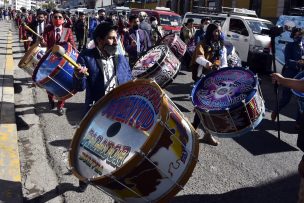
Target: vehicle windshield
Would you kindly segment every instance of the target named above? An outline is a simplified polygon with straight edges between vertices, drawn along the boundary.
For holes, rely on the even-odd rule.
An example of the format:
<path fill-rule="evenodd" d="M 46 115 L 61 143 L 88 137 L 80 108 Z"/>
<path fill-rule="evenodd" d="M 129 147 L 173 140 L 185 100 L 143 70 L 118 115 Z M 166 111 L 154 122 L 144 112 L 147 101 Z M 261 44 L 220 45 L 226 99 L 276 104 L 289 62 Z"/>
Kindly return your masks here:
<path fill-rule="evenodd" d="M 254 34 L 261 34 L 261 31 L 264 29 L 269 29 L 274 26 L 271 22 L 260 21 L 254 20 L 247 20 L 247 22 L 251 29 Z"/>
<path fill-rule="evenodd" d="M 166 15 L 160 15 L 160 25 L 178 26 L 181 26 L 181 22 L 182 20 L 180 16 Z"/>

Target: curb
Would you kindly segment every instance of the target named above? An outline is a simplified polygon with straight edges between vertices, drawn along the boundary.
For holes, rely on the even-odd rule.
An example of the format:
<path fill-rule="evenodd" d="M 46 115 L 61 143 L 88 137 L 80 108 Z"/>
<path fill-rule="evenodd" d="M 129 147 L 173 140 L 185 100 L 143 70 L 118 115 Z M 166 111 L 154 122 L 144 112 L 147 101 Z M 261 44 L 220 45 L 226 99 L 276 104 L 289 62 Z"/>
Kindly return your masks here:
<path fill-rule="evenodd" d="M 20 162 L 18 146 L 17 128 L 15 118 L 15 110 L 14 87 L 14 65 L 12 47 L 12 30 L 11 32 L 12 23 L 8 32 L 7 39 L 6 54 L 4 66 L 0 84 L 2 90 L 1 95 L 0 123 L 0 202 L 9 202 L 15 203 L 22 202 L 22 188 L 21 181 Z"/>

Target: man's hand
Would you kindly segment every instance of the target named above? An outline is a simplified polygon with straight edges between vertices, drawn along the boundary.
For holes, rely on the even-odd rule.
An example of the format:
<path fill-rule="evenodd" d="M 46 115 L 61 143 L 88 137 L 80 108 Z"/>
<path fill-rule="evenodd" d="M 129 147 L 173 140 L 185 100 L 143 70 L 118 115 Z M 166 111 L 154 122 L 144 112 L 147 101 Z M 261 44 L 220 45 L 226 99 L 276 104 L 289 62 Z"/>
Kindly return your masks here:
<path fill-rule="evenodd" d="M 136 41 L 134 39 L 131 43 L 132 48 L 133 47 L 136 47 L 137 45 Z"/>
<path fill-rule="evenodd" d="M 78 69 L 75 68 L 74 73 L 77 78 L 83 78 L 88 69 L 84 66 L 78 65 L 81 67 Z"/>
<path fill-rule="evenodd" d="M 303 179 L 304 177 L 304 160 L 302 159 L 299 164 L 298 166 L 298 170 L 299 174 Z"/>
<path fill-rule="evenodd" d="M 279 85 L 280 84 L 284 81 L 285 78 L 279 73 L 272 73 L 271 75 L 272 79 L 272 83 L 275 84 L 276 81 Z"/>

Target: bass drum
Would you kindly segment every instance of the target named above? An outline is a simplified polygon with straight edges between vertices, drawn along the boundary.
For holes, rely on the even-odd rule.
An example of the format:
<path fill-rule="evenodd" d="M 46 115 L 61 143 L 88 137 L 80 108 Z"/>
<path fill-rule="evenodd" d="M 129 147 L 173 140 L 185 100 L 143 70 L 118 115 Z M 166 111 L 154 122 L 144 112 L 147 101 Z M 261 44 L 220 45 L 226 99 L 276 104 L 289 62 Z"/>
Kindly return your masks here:
<path fill-rule="evenodd" d="M 72 65 L 62 57 L 58 57 L 57 55 L 52 53 L 50 48 L 40 61 L 37 66 L 34 72 L 32 77 L 36 84 L 51 93 L 59 100 L 64 100 L 69 98 L 78 92 L 74 90 L 73 79 L 74 69 Z M 65 50 L 67 55 L 75 61 L 77 60 L 78 56 L 78 51 L 72 47 L 72 45 L 68 43 L 61 44 Z"/>
<path fill-rule="evenodd" d="M 151 49 L 136 62 L 132 70 L 132 74 L 134 78 L 146 79 L 150 79 L 155 80 L 158 85 L 164 88 L 172 82 L 177 75 L 180 68 L 180 62 L 170 50 L 168 46 L 164 45 L 160 45 L 155 47 Z"/>
<path fill-rule="evenodd" d="M 297 91 L 293 89 L 291 90 L 293 94 L 297 97 L 298 100 L 299 110 L 301 113 L 304 113 L 304 93 L 302 92 Z M 295 79 L 302 80 L 304 80 L 304 71 L 299 73 L 295 76 Z"/>
<path fill-rule="evenodd" d="M 26 72 L 31 76 L 32 76 L 36 66 L 45 54 L 47 50 L 46 48 L 42 47 L 37 43 L 32 45 L 22 58 L 18 64 L 18 67 L 25 71 Z"/>
<path fill-rule="evenodd" d="M 167 45 L 175 55 L 176 57 L 180 59 L 181 58 L 184 56 L 187 50 L 187 46 L 181 39 L 177 34 L 169 34 L 165 36 L 164 36 L 162 40 L 161 39 L 160 44 Z"/>
<path fill-rule="evenodd" d="M 199 145 L 196 132 L 188 121 L 160 87 L 153 80 L 135 80 L 124 84 L 114 89 L 95 104 L 82 121 L 73 138 L 69 155 L 69 161 L 73 174 L 82 181 L 90 183 L 115 199 L 120 202 L 166 202 L 181 190 L 191 176 L 197 161 Z"/>
<path fill-rule="evenodd" d="M 265 107 L 257 76 L 254 75 L 250 70 L 239 67 L 233 68 L 223 68 L 217 71 L 210 73 L 197 82 L 194 87 L 191 94 L 193 104 L 196 112 L 199 116 L 204 127 L 212 134 L 221 137 L 234 137 L 242 135 L 252 130 L 262 121 L 265 111 Z"/>

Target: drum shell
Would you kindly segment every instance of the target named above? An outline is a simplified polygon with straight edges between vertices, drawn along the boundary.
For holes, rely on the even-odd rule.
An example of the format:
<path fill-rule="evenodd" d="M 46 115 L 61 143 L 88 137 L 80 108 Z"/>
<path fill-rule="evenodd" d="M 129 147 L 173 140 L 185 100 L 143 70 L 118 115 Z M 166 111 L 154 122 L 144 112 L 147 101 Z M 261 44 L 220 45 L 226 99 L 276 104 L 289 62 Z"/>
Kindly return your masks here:
<path fill-rule="evenodd" d="M 161 40 L 160 44 L 164 44 L 168 46 L 170 49 L 175 55 L 179 59 L 183 57 L 187 50 L 187 46 L 181 39 L 177 34 L 171 34 L 164 36 L 165 37 Z"/>
<path fill-rule="evenodd" d="M 79 128 L 76 132 L 71 144 L 71 150 L 69 156 L 69 161 L 74 175 L 81 180 L 87 181 L 110 194 L 114 198 L 128 202 L 140 202 L 143 201 L 134 194 L 130 194 L 125 187 L 122 187 L 116 180 L 127 185 L 135 182 L 135 187 L 131 187 L 136 191 L 142 191 L 141 194 L 145 195 L 149 195 L 149 189 L 153 189 L 160 195 L 154 196 L 150 200 L 154 202 L 166 202 L 181 189 L 178 185 L 184 186 L 191 175 L 191 174 L 195 166 L 198 153 L 198 147 L 197 134 L 191 125 L 183 116 L 168 97 L 163 96 L 160 111 L 161 118 L 159 118 L 165 122 L 157 122 L 151 134 L 140 150 L 143 153 L 138 153 L 125 163 L 118 169 L 111 174 L 97 178 L 88 180 L 80 174 L 75 166 L 77 157 L 75 155 L 82 131 L 94 115 L 94 109 L 89 112 L 81 123 Z M 164 127 L 166 126 L 175 131 L 175 136 L 181 137 L 186 136 L 186 147 L 192 154 L 188 154 L 185 162 L 184 171 L 177 175 L 175 173 L 172 177 L 176 178 L 176 185 L 172 183 L 167 190 L 159 190 L 156 186 L 164 183 L 163 181 L 169 179 L 164 177 L 156 179 L 159 174 L 163 175 L 161 171 L 169 171 L 164 165 L 159 163 L 160 171 L 150 163 L 144 156 L 154 163 L 160 162 L 162 159 L 168 166 L 171 170 L 173 167 L 182 168 L 182 159 L 173 161 L 168 158 L 170 153 L 164 149 L 174 149 L 181 148 L 181 145 L 173 135 L 173 133 L 168 133 L 168 128 Z M 99 109 L 110 100 L 113 95 L 117 94 L 117 88 L 115 89 L 95 104 L 93 108 Z M 133 86 L 139 83 L 148 85 L 151 83 L 147 80 L 138 80 L 135 82 L 130 82 L 123 85 L 118 88 L 123 88 Z M 191 135 L 187 134 L 177 129 L 181 126 L 182 121 L 182 126 L 186 126 Z M 152 179 L 148 181 L 144 178 L 137 178 L 141 174 L 145 174 L 145 177 Z M 183 143 L 185 139 L 181 139 Z M 175 140 L 171 144 L 170 141 Z M 181 157 L 184 156 L 181 152 Z M 150 168 L 149 171 L 145 169 Z"/>
<path fill-rule="evenodd" d="M 25 54 L 21 60 L 19 61 L 18 66 L 20 68 L 32 76 L 35 68 L 44 55 L 46 51 L 46 48 L 41 47 L 39 44 L 33 44 Z"/>
<path fill-rule="evenodd" d="M 192 91 L 191 98 L 192 96 L 192 102 L 195 106 L 195 110 L 199 117 L 202 124 L 207 131 L 213 135 L 221 137 L 236 137 L 245 134 L 255 128 L 260 123 L 264 116 L 265 110 L 264 100 L 263 99 L 261 90 L 256 76 L 250 71 L 241 67 L 237 67 L 233 68 L 224 68 L 211 73 L 204 77 L 196 83 Z M 223 108 L 220 100 L 214 100 L 214 95 L 218 95 L 220 90 L 226 89 L 228 83 L 223 82 L 221 78 L 225 78 L 228 73 L 234 78 L 233 74 L 242 73 L 247 70 L 251 78 L 247 78 L 245 75 L 241 75 L 242 80 L 247 81 L 252 81 L 253 88 L 252 86 L 248 92 L 248 83 L 244 86 L 241 85 L 236 89 L 241 88 L 247 89 L 246 99 L 236 100 L 238 102 L 233 102 L 227 107 Z M 207 106 L 203 108 L 197 105 L 197 95 L 200 90 L 205 96 L 201 99 L 205 104 L 211 103 L 220 104 L 221 108 L 208 109 Z M 227 94 L 223 94 L 218 98 L 224 98 L 229 97 L 232 102 L 235 98 Z M 243 83 L 238 80 L 231 80 L 241 84 Z M 212 89 L 208 90 L 209 84 L 211 84 Z M 221 71 L 225 72 L 225 75 L 220 75 Z M 222 82 L 225 86 L 221 86 Z M 217 90 L 213 88 L 217 86 Z M 231 92 L 235 92 L 233 88 Z M 227 71 L 233 71 L 231 72 L 226 72 Z"/>
<path fill-rule="evenodd" d="M 162 60 L 158 65 L 159 67 L 153 72 L 152 72 L 144 77 L 141 78 L 143 78 L 155 80 L 158 85 L 163 88 L 164 88 L 170 84 L 175 78 L 180 69 L 180 62 L 171 51 L 169 48 L 166 53 L 164 58 Z"/>
<path fill-rule="evenodd" d="M 63 58 L 59 58 L 49 50 L 47 52 L 38 64 L 35 71 L 36 73 L 33 77 L 37 85 L 45 89 L 49 92 L 53 94 L 58 100 L 65 100 L 73 96 L 77 92 L 74 88 L 73 77 L 74 71 L 74 67 L 67 61 Z M 49 68 L 48 62 L 52 60 L 52 58 L 60 60 L 58 65 L 53 67 L 54 68 L 50 74 L 46 77 L 40 80 L 36 79 L 37 72 L 40 68 Z M 67 43 L 65 49 L 66 47 L 66 53 L 72 60 L 76 61 L 78 57 L 78 52 L 73 48 L 71 44 Z"/>
<path fill-rule="evenodd" d="M 212 134 L 221 137 L 237 137 L 247 133 L 252 130 L 260 123 L 263 118 L 265 111 L 264 103 L 262 98 L 258 90 L 254 97 L 247 103 L 243 103 L 243 105 L 234 109 L 227 109 L 226 111 L 214 112 L 210 112 L 202 111 L 198 108 L 194 109 L 199 116 L 204 127 Z"/>

